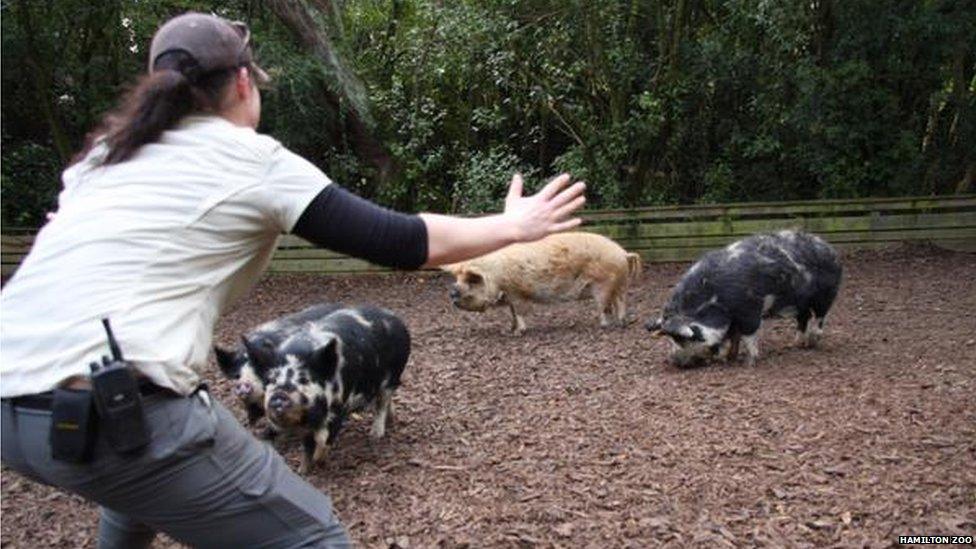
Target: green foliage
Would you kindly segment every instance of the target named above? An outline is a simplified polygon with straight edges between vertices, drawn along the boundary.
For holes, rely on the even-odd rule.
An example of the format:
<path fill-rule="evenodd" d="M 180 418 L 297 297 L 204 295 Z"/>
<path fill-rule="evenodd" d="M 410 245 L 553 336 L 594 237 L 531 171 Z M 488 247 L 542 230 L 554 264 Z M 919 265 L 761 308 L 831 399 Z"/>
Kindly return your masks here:
<path fill-rule="evenodd" d="M 1 218 L 4 226 L 38 226 L 42 224 L 46 213 L 55 209 L 55 199 L 59 190 L 59 163 L 57 157 L 50 148 L 30 142 L 22 142 L 15 146 L 4 146 L 2 168 L 0 172 L 0 193 L 3 197 Z"/>
<path fill-rule="evenodd" d="M 563 170 L 587 181 L 590 207 L 626 207 L 652 204 L 948 193 L 963 187 L 964 175 L 976 162 L 976 6 L 971 0 L 818 0 L 802 3 L 764 0 L 607 0 L 352 0 L 330 4 L 340 8 L 339 18 L 323 17 L 337 56 L 365 86 L 365 93 L 311 56 L 264 3 L 251 0 L 142 2 L 65 0 L 57 3 L 12 2 L 2 18 L 4 223 L 37 223 L 57 192 L 55 174 L 126 83 L 143 68 L 146 44 L 159 23 L 177 12 L 196 8 L 250 21 L 261 62 L 275 77 L 275 86 L 265 93 L 262 129 L 314 162 L 336 181 L 380 202 L 406 209 L 473 212 L 498 209 L 512 171 L 527 173 L 531 187 Z M 392 159 L 393 171 L 384 177 L 355 144 L 346 124 L 351 111 L 362 113 L 367 130 Z M 325 90 L 354 90 L 337 104 L 323 99 Z"/>
<path fill-rule="evenodd" d="M 520 158 L 504 146 L 496 146 L 485 152 L 475 152 L 469 157 L 467 162 L 458 168 L 453 195 L 456 201 L 452 209 L 460 212 L 469 213 L 501 211 L 511 175 L 515 173 L 520 173 L 531 181 L 535 174 L 535 170 L 522 164 Z"/>

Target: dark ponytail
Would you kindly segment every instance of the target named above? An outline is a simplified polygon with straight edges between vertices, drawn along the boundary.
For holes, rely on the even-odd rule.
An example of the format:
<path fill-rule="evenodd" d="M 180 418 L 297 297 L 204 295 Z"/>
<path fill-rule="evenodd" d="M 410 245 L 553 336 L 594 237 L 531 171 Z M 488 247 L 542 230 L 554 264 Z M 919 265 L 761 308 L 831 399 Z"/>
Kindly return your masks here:
<path fill-rule="evenodd" d="M 84 149 L 76 155 L 73 162 L 78 162 L 88 154 L 95 144 L 103 139 L 109 151 L 99 163 L 105 165 L 120 163 L 132 157 L 141 146 L 157 141 L 163 132 L 172 128 L 184 117 L 195 112 L 215 111 L 220 107 L 221 97 L 226 85 L 234 76 L 236 68 L 200 74 L 193 59 L 181 51 L 172 51 L 158 58 L 153 72 L 142 77 L 123 97 L 118 107 L 103 118 L 99 126 L 87 136 Z"/>

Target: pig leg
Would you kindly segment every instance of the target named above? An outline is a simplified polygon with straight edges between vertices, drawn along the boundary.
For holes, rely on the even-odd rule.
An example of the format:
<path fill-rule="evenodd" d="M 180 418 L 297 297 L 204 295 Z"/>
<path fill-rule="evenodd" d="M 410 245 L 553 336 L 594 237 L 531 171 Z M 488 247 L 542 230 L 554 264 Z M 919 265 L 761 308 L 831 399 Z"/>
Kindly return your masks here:
<path fill-rule="evenodd" d="M 619 326 L 624 327 L 636 320 L 635 318 L 628 318 L 626 301 L 628 285 L 628 279 L 625 275 L 620 281 L 615 293 L 613 307 L 616 319 Z"/>
<path fill-rule="evenodd" d="M 370 435 L 374 438 L 382 438 L 385 434 L 386 428 L 391 419 L 392 391 L 387 389 L 382 389 L 376 400 L 376 413 Z"/>
<path fill-rule="evenodd" d="M 614 312 L 614 307 L 615 289 L 611 281 L 600 281 L 594 283 L 592 287 L 592 294 L 597 306 L 598 311 L 600 315 L 600 327 L 607 327 L 611 325 Z"/>
<path fill-rule="evenodd" d="M 319 398 L 315 400 L 309 411 L 308 425 L 310 430 L 303 438 L 303 453 L 300 471 L 304 473 L 311 471 L 315 464 L 324 460 L 330 443 L 334 442 L 338 430 L 342 423 L 341 410 L 336 404 L 331 406 L 323 399 Z"/>
<path fill-rule="evenodd" d="M 759 356 L 758 341 L 759 333 L 762 325 L 761 310 L 761 303 L 751 303 L 750 310 L 754 311 L 755 315 L 746 315 L 734 318 L 730 327 L 731 333 L 738 337 L 741 337 L 746 349 L 746 366 L 754 366 Z"/>
<path fill-rule="evenodd" d="M 299 468 L 299 472 L 303 474 L 308 474 L 312 469 L 314 465 L 314 461 L 313 457 L 316 449 L 316 444 L 315 435 L 312 433 L 307 433 L 302 440 L 303 451 Z"/>
<path fill-rule="evenodd" d="M 327 448 L 328 430 L 324 426 L 312 432 L 307 433 L 302 439 L 303 451 L 299 471 L 303 474 L 307 474 L 311 472 L 317 464 L 323 461 L 327 452 Z"/>
<path fill-rule="evenodd" d="M 385 428 L 388 429 L 392 427 L 394 423 L 394 415 L 392 397 L 393 391 L 391 388 L 390 393 L 390 398 L 386 408 L 386 415 Z"/>
<path fill-rule="evenodd" d="M 507 300 L 512 317 L 511 329 L 515 336 L 520 336 L 526 331 L 526 325 L 518 309 L 523 309 L 521 301 L 516 306 L 516 300 L 509 298 Z"/>
<path fill-rule="evenodd" d="M 258 438 L 269 441 L 274 441 L 279 433 L 277 429 L 273 425 L 269 424 L 263 429 L 258 433 Z"/>
<path fill-rule="evenodd" d="M 743 336 L 742 339 L 746 349 L 746 366 L 754 366 L 759 358 L 758 337 L 758 331 L 751 335 Z"/>
<path fill-rule="evenodd" d="M 266 414 L 264 408 L 260 404 L 252 402 L 246 403 L 246 410 L 248 422 L 251 426 L 255 424 Z"/>
<path fill-rule="evenodd" d="M 798 347 L 812 349 L 818 346 L 822 333 L 822 329 L 823 323 L 822 318 L 818 321 L 811 319 L 803 329 L 798 328 L 796 339 Z"/>
<path fill-rule="evenodd" d="M 811 322 L 811 326 L 808 329 L 808 334 L 807 338 L 809 342 L 809 346 L 812 348 L 818 345 L 823 334 L 826 316 L 829 311 L 832 300 L 832 294 L 829 300 L 814 301 L 812 307 L 816 320 L 815 324 Z"/>
<path fill-rule="evenodd" d="M 614 302 L 614 310 L 617 322 L 620 326 L 624 326 L 629 323 L 626 312 L 626 302 L 625 291 L 622 290 L 617 292 Z"/>
<path fill-rule="evenodd" d="M 311 446 L 313 447 L 309 468 L 313 465 L 320 463 L 324 460 L 328 452 L 328 446 L 330 441 L 334 439 L 331 434 L 328 424 L 317 429 L 312 436 Z"/>
<path fill-rule="evenodd" d="M 737 357 L 739 353 L 740 336 L 736 334 L 729 336 L 724 345 L 723 344 L 725 352 L 723 357 L 725 361 L 730 362 L 734 361 Z"/>
<path fill-rule="evenodd" d="M 304 474 L 311 472 L 315 465 L 324 461 L 328 450 L 329 434 L 327 426 L 323 426 L 318 429 L 304 436 L 302 441 L 303 445 L 303 450 L 302 459 L 300 465 L 300 472 Z"/>
<path fill-rule="evenodd" d="M 822 337 L 825 320 L 823 317 L 817 319 L 816 323 L 811 322 L 808 328 L 808 335 L 807 337 L 809 346 L 813 348 L 817 347 Z"/>
<path fill-rule="evenodd" d="M 315 447 L 313 458 L 315 464 L 323 461 L 328 451 L 328 447 L 336 442 L 338 435 L 344 424 L 348 412 L 341 404 L 334 404 L 329 407 L 329 411 L 326 419 L 323 425 L 316 429 L 314 435 Z"/>
<path fill-rule="evenodd" d="M 815 339 L 812 335 L 812 330 L 815 324 L 811 322 L 812 313 L 808 308 L 798 314 L 797 321 L 795 342 L 798 347 L 805 348 L 810 348 L 816 345 Z"/>
<path fill-rule="evenodd" d="M 823 333 L 826 317 L 830 310 L 837 293 L 837 287 L 823 289 L 816 294 L 811 301 L 811 308 L 817 320 L 815 327 L 811 328 L 811 335 L 807 337 L 812 340 L 812 346 L 816 346 L 821 338 Z"/>

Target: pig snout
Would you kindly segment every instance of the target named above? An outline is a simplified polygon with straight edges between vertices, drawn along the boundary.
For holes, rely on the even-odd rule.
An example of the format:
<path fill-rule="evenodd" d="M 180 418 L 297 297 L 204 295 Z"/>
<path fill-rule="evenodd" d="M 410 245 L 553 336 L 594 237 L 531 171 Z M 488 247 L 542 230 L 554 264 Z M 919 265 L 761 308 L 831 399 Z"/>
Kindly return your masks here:
<path fill-rule="evenodd" d="M 656 318 L 653 318 L 644 323 L 644 327 L 647 331 L 654 332 L 659 331 L 662 327 L 662 323 L 660 319 Z"/>
<path fill-rule="evenodd" d="M 271 395 L 268 401 L 267 406 L 270 411 L 278 415 L 282 414 L 289 410 L 292 407 L 293 403 L 291 399 L 287 394 L 281 393 L 276 393 Z"/>
<path fill-rule="evenodd" d="M 453 304 L 457 305 L 457 304 L 461 297 L 461 293 L 460 289 L 456 286 L 452 286 L 449 292 L 449 296 Z"/>
<path fill-rule="evenodd" d="M 248 382 L 239 382 L 234 385 L 233 392 L 234 395 L 240 398 L 244 398 L 248 397 L 253 394 L 254 388 L 252 384 Z"/>

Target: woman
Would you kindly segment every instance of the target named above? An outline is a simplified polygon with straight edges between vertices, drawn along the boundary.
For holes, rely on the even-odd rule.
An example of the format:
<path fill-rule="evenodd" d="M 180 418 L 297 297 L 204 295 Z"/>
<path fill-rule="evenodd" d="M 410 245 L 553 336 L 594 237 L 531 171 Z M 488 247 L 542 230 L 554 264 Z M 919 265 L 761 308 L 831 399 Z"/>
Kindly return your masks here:
<path fill-rule="evenodd" d="M 149 72 L 104 123 L 66 173 L 57 215 L 40 231 L 31 252 L 2 294 L 2 457 L 5 465 L 29 477 L 79 494 L 101 505 L 99 547 L 145 547 L 160 530 L 191 546 L 260 547 L 347 545 L 346 534 L 332 512 L 330 500 L 293 473 L 274 450 L 250 436 L 199 384 L 219 314 L 253 285 L 268 263 L 279 234 L 291 232 L 320 245 L 399 268 L 431 266 L 472 258 L 514 242 L 533 240 L 580 224 L 569 216 L 583 204 L 583 185 L 560 175 L 534 196 L 522 197 L 522 180 L 514 176 L 503 214 L 467 219 L 430 214 L 406 215 L 385 210 L 343 191 L 312 165 L 268 137 L 256 133 L 261 107 L 257 83 L 266 77 L 253 61 L 246 26 L 208 15 L 186 13 L 159 28 L 151 44 Z M 85 421 L 52 421 L 52 414 L 72 409 L 66 403 L 92 388 L 88 364 L 108 352 L 101 319 L 108 317 L 141 394 L 150 443 L 137 453 L 119 453 L 112 444 L 121 434 L 99 414 L 92 448 L 79 463 L 65 459 L 60 437 L 53 446 L 60 459 L 52 458 L 52 432 L 58 437 L 84 432 Z"/>

